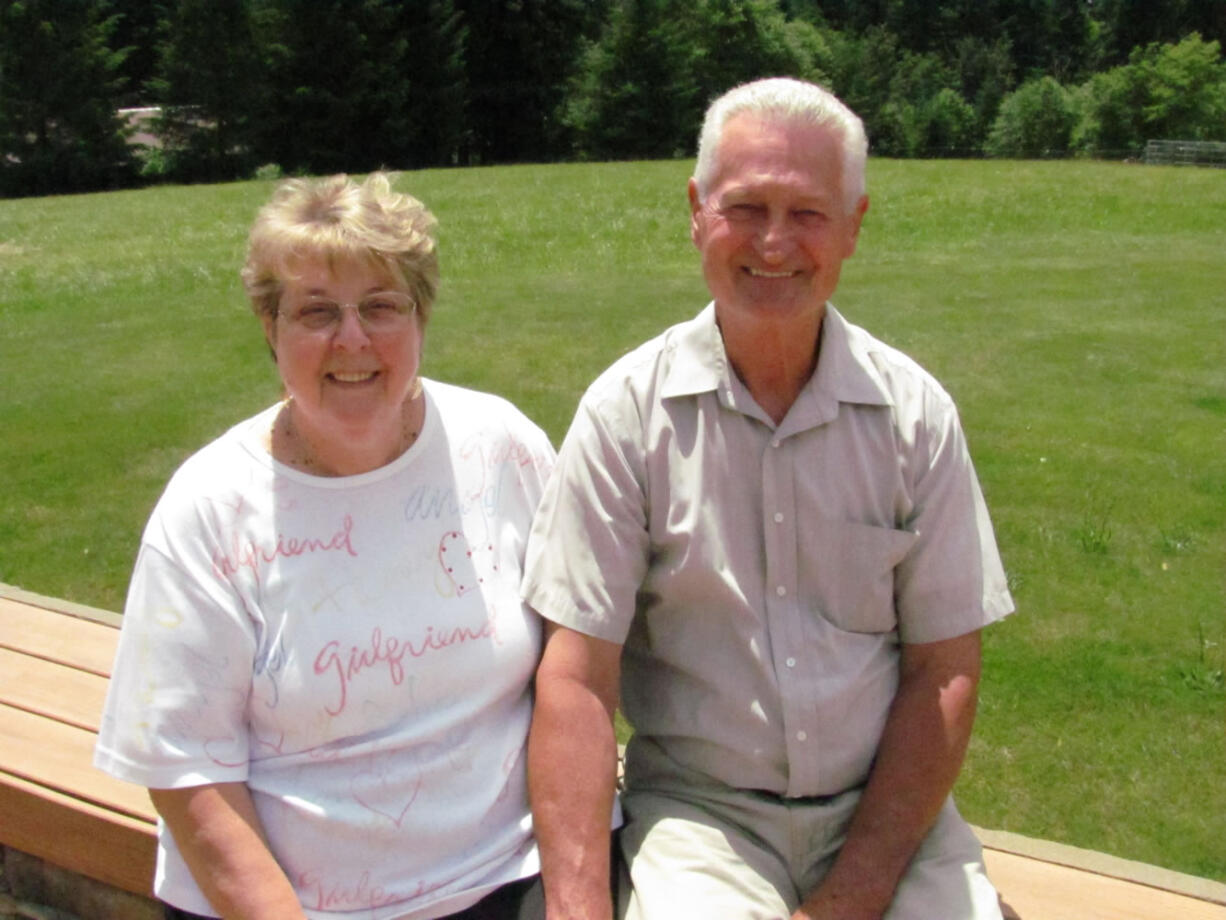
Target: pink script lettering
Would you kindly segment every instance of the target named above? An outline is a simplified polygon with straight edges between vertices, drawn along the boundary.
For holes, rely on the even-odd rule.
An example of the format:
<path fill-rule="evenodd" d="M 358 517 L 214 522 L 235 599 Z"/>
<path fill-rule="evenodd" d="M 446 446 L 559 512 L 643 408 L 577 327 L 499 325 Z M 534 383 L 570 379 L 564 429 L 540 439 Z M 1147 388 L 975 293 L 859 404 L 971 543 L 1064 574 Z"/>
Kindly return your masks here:
<path fill-rule="evenodd" d="M 355 882 L 347 883 L 339 882 L 329 883 L 312 873 L 300 873 L 298 883 L 305 901 L 318 910 L 349 910 L 361 908 L 376 908 L 402 900 L 403 896 L 388 892 L 381 886 L 371 884 L 370 873 L 367 869 Z"/>
<path fill-rule="evenodd" d="M 337 702 L 335 707 L 324 707 L 331 716 L 339 715 L 347 705 L 349 681 L 363 672 L 380 664 L 385 664 L 393 685 L 399 686 L 404 680 L 404 660 L 406 655 L 414 659 L 443 650 L 453 645 L 484 639 L 498 641 L 496 625 L 492 619 L 487 619 L 477 628 L 464 626 L 437 630 L 430 625 L 421 640 L 403 639 L 392 636 L 384 637 L 380 626 L 373 629 L 369 645 L 362 647 L 354 645 L 346 652 L 338 640 L 330 640 L 318 653 L 314 662 L 314 673 L 318 675 L 333 674 L 337 682 Z"/>
<path fill-rule="evenodd" d="M 220 578 L 227 579 L 246 567 L 259 582 L 261 566 L 270 564 L 279 558 L 290 558 L 320 552 L 343 551 L 355 558 L 358 554 L 352 544 L 353 519 L 347 514 L 343 519 L 341 528 L 331 538 L 307 538 L 289 537 L 279 533 L 274 546 L 259 546 L 255 541 L 241 543 L 237 534 L 233 535 L 228 552 L 223 549 L 217 550 L 212 557 L 214 570 Z"/>

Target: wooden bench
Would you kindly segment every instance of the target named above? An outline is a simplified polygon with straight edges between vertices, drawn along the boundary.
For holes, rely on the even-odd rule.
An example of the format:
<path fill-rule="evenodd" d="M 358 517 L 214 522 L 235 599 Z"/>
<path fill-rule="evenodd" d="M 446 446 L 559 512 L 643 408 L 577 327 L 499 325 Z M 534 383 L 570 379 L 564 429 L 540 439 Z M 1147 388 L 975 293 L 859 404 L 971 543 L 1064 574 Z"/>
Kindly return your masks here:
<path fill-rule="evenodd" d="M 156 816 L 145 790 L 109 777 L 92 767 L 92 751 L 118 636 L 119 615 L 33 595 L 0 584 L 0 844 L 133 894 L 150 897 L 154 869 Z"/>
<path fill-rule="evenodd" d="M 92 750 L 121 620 L 116 614 L 31 594 L 0 584 L 0 843 L 124 891 L 147 896 L 151 890 L 155 850 L 155 815 L 145 790 L 112 779 L 91 766 Z M 1226 885 L 1075 848 L 996 831 L 977 829 L 984 843 L 988 870 L 1011 916 L 1023 920 L 1226 920 Z"/>

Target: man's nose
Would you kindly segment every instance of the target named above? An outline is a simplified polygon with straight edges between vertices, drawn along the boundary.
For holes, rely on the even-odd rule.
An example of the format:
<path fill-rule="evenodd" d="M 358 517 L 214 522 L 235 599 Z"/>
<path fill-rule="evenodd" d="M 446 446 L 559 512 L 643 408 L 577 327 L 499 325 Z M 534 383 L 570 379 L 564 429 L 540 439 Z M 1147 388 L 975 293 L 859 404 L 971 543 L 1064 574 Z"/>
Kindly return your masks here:
<path fill-rule="evenodd" d="M 759 238 L 761 253 L 765 259 L 781 259 L 786 253 L 792 242 L 792 229 L 789 225 L 786 214 L 769 213 L 766 217 L 762 225 Z"/>

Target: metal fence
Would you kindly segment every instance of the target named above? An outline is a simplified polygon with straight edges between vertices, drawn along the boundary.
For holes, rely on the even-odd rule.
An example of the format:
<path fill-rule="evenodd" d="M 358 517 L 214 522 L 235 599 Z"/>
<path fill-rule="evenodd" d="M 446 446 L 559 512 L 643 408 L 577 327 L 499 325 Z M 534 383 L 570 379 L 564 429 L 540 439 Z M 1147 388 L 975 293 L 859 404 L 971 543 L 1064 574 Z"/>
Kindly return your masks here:
<path fill-rule="evenodd" d="M 1148 164 L 1169 165 L 1199 165 L 1226 168 L 1226 142 L 1178 140 L 1148 140 L 1143 161 Z"/>

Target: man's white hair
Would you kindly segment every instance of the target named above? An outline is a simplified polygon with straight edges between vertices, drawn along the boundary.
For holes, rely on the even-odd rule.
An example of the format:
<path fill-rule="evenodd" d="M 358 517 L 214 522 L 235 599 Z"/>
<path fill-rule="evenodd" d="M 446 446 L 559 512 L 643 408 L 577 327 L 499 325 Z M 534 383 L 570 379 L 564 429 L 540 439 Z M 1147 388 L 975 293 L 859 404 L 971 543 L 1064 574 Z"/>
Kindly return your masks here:
<path fill-rule="evenodd" d="M 771 121 L 816 125 L 834 128 L 842 141 L 843 153 L 842 183 L 846 206 L 850 214 L 865 192 L 865 166 L 868 144 L 861 119 L 833 94 L 814 84 L 791 78 L 766 78 L 737 86 L 716 99 L 707 110 L 699 138 L 698 155 L 694 175 L 700 201 L 705 201 L 718 168 L 718 148 L 726 124 L 733 116 L 746 113 Z"/>

